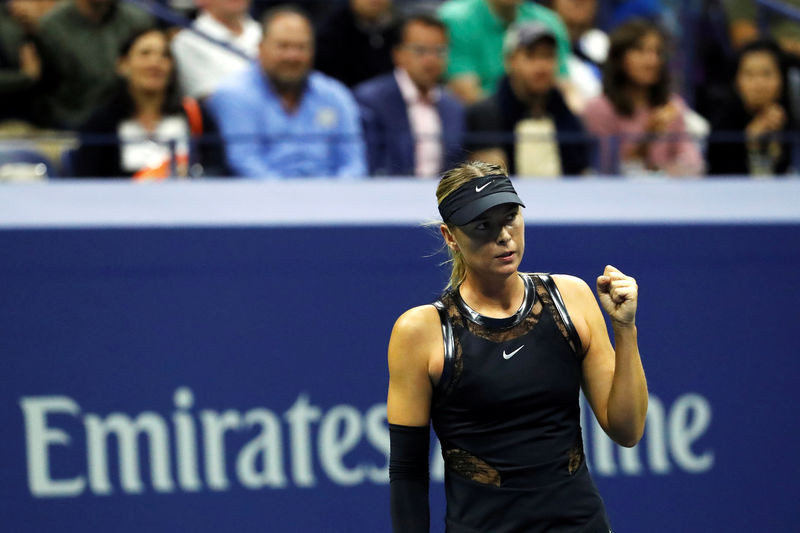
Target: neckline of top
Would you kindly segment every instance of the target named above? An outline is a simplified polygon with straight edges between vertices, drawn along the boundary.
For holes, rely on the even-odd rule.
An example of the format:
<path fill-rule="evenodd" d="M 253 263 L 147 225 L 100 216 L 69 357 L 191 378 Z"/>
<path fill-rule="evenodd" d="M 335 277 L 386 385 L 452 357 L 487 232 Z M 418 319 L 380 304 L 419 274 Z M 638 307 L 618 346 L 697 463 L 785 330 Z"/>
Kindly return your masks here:
<path fill-rule="evenodd" d="M 501 318 L 496 318 L 484 316 L 473 309 L 463 300 L 458 289 L 454 290 L 455 301 L 461 313 L 474 323 L 480 326 L 492 329 L 508 329 L 517 325 L 526 317 L 534 305 L 536 294 L 534 283 L 531 275 L 518 273 L 524 283 L 524 295 L 522 303 L 516 312 L 512 316 Z"/>

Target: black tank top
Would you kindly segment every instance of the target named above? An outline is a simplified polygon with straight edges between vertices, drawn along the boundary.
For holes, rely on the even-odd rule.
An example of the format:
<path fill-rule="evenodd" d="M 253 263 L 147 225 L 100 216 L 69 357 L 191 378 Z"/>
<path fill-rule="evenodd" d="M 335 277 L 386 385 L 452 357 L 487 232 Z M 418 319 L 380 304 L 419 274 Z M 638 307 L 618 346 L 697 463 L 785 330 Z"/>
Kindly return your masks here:
<path fill-rule="evenodd" d="M 520 274 L 525 284 L 525 295 L 522 305 L 513 316 L 501 320 L 485 317 L 472 310 L 461 298 L 458 290 L 449 290 L 434 304 L 439 311 L 445 343 L 445 361 L 442 376 L 434 391 L 431 414 L 434 428 L 441 443 L 446 467 L 445 479 L 448 509 L 448 531 L 609 531 L 602 502 L 585 466 L 580 425 L 579 393 L 582 373 L 582 349 L 579 337 L 552 278 L 543 274 Z M 597 521 L 600 527 L 583 529 L 588 523 Z M 566 503 L 559 508 L 555 501 Z"/>

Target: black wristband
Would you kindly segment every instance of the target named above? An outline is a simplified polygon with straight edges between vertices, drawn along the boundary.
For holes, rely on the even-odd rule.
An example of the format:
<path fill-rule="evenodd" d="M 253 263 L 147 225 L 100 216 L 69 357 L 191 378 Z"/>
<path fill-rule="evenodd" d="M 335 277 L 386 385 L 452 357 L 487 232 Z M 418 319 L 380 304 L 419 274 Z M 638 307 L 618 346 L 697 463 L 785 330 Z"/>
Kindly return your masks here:
<path fill-rule="evenodd" d="M 390 449 L 389 472 L 392 527 L 395 533 L 417 533 L 429 531 L 428 473 L 430 432 L 428 426 L 416 427 L 390 424 Z"/>

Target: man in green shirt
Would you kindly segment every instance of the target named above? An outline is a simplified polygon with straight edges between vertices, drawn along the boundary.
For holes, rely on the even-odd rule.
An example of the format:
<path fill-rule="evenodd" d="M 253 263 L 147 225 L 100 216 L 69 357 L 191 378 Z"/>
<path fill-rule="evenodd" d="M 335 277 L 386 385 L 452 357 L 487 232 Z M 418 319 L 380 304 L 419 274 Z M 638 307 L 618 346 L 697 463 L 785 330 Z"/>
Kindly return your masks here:
<path fill-rule="evenodd" d="M 556 37 L 559 78 L 564 79 L 568 75 L 567 63 L 570 52 L 570 45 L 567 30 L 557 14 L 543 6 L 524 0 L 447 0 L 439 9 L 439 15 L 448 27 L 450 38 L 450 50 L 448 71 L 449 87 L 465 103 L 474 103 L 494 91 L 497 83 L 504 73 L 502 48 L 506 31 L 512 23 L 534 20 L 542 22 L 551 28 Z"/>
<path fill-rule="evenodd" d="M 117 82 L 116 63 L 122 43 L 135 32 L 153 26 L 153 21 L 146 13 L 126 3 L 115 0 L 67 0 L 54 8 L 41 19 L 39 37 L 45 76 L 43 80 L 46 92 L 43 104 L 54 128 L 76 129 L 85 121 L 93 110 L 105 103 L 113 91 Z"/>

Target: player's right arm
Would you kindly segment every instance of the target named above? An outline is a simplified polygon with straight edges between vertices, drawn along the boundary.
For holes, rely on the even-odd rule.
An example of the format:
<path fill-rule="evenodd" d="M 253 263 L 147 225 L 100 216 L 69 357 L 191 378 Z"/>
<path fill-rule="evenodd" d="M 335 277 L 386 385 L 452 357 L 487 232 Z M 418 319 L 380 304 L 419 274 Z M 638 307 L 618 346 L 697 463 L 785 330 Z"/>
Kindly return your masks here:
<path fill-rule="evenodd" d="M 435 373 L 437 357 L 443 359 L 443 342 L 438 312 L 431 304 L 410 309 L 399 317 L 393 328 L 388 348 L 389 386 L 387 400 L 387 414 L 389 423 L 410 426 L 427 426 L 430 418 L 430 405 L 433 389 L 431 375 Z"/>
<path fill-rule="evenodd" d="M 422 306 L 411 309 L 398 318 L 392 331 L 388 353 L 388 361 L 390 378 L 387 399 L 387 416 L 390 432 L 390 459 L 389 464 L 392 526 L 395 533 L 417 533 L 429 531 L 428 470 L 430 405 L 433 391 L 433 383 L 431 377 L 440 375 L 444 349 L 438 312 L 433 306 Z"/>

